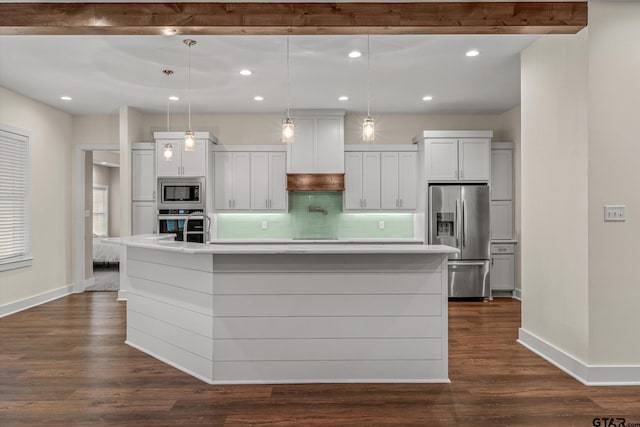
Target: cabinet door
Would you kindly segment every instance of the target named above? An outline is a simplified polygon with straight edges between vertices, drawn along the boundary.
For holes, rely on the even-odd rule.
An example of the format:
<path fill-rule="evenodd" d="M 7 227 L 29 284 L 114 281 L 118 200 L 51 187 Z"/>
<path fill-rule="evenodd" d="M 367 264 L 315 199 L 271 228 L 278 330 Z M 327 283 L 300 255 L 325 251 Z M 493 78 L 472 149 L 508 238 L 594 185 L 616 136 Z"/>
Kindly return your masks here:
<path fill-rule="evenodd" d="M 430 181 L 458 181 L 458 139 L 446 138 L 443 139 L 428 139 L 426 146 L 427 179 Z"/>
<path fill-rule="evenodd" d="M 195 140 L 195 147 L 194 151 L 185 151 L 182 148 L 182 176 L 191 177 L 198 177 L 205 176 L 206 162 L 206 140 Z"/>
<path fill-rule="evenodd" d="M 491 153 L 491 200 L 513 200 L 513 151 L 509 149 L 493 149 Z"/>
<path fill-rule="evenodd" d="M 156 162 L 154 150 L 132 150 L 132 170 L 131 174 L 132 188 L 132 200 L 143 201 L 155 201 L 156 188 L 155 167 Z"/>
<path fill-rule="evenodd" d="M 182 160 L 182 154 L 183 150 L 181 141 L 177 140 L 156 140 L 157 177 L 170 177 L 181 176 Z M 173 148 L 172 151 L 172 155 L 168 160 L 164 156 L 165 144 L 171 144 Z"/>
<path fill-rule="evenodd" d="M 512 291 L 515 287 L 515 259 L 514 255 L 492 255 L 490 275 L 491 290 L 501 290 Z"/>
<path fill-rule="evenodd" d="M 286 175 L 286 154 L 282 152 L 280 153 L 269 153 L 269 204 L 269 208 L 273 210 L 285 210 L 287 206 Z"/>
<path fill-rule="evenodd" d="M 402 209 L 416 209 L 417 205 L 417 152 L 400 152 L 398 156 L 399 171 L 398 186 L 399 207 Z"/>
<path fill-rule="evenodd" d="M 156 231 L 156 211 L 154 202 L 132 202 L 132 235 L 147 234 L 154 234 Z"/>
<path fill-rule="evenodd" d="M 490 214 L 491 222 L 491 240 L 498 240 L 513 239 L 513 205 L 511 201 L 492 201 Z"/>
<path fill-rule="evenodd" d="M 264 210 L 269 208 L 269 152 L 255 152 L 251 154 L 251 210 Z"/>
<path fill-rule="evenodd" d="M 233 175 L 232 153 L 224 152 L 216 152 L 214 155 L 214 206 L 216 210 L 232 209 L 233 193 Z"/>
<path fill-rule="evenodd" d="M 233 154 L 233 199 L 232 208 L 235 209 L 248 210 L 251 206 L 251 157 L 249 152 L 237 152 Z"/>
<path fill-rule="evenodd" d="M 315 171 L 315 160 L 316 158 L 314 140 L 315 130 L 315 121 L 311 118 L 296 118 L 294 123 L 295 127 L 294 142 L 287 145 L 287 173 L 310 173 Z"/>
<path fill-rule="evenodd" d="M 490 140 L 483 138 L 466 138 L 459 140 L 459 179 L 462 181 L 488 181 L 490 177 L 490 161 L 491 155 Z"/>
<path fill-rule="evenodd" d="M 343 155 L 344 151 L 344 137 L 343 135 L 344 121 L 343 117 L 332 117 L 330 118 L 318 118 L 316 122 L 316 129 L 315 152 L 317 159 L 315 173 L 344 173 Z"/>
<path fill-rule="evenodd" d="M 360 209 L 363 207 L 362 194 L 363 179 L 362 152 L 345 152 L 345 181 L 344 204 L 344 209 Z"/>
<path fill-rule="evenodd" d="M 383 152 L 381 155 L 381 209 L 391 210 L 400 209 L 400 204 L 398 192 L 399 180 L 399 173 L 398 152 Z"/>
<path fill-rule="evenodd" d="M 364 152 L 362 155 L 362 165 L 363 169 L 362 176 L 362 189 L 363 209 L 380 209 L 381 203 L 381 155 L 377 152 Z"/>

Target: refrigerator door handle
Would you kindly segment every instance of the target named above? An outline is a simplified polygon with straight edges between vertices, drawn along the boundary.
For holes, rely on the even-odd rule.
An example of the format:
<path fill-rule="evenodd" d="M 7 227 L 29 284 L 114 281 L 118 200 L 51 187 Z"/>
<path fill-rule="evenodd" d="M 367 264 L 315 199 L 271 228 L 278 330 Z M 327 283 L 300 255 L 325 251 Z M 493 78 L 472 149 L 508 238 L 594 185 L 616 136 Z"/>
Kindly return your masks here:
<path fill-rule="evenodd" d="M 462 202 L 462 247 L 466 247 L 466 236 L 467 232 L 466 227 L 467 229 L 466 212 L 466 203 L 464 199 Z"/>
<path fill-rule="evenodd" d="M 456 239 L 456 246 L 459 247 L 460 245 L 460 241 L 459 243 L 460 237 L 460 223 L 461 225 L 460 216 L 460 202 L 458 198 L 456 201 L 456 212 L 455 216 L 456 220 L 456 231 L 455 235 Z"/>
<path fill-rule="evenodd" d="M 450 261 L 449 260 L 448 265 L 457 266 L 455 265 L 468 266 L 484 266 L 486 262 L 484 261 L 457 261 L 453 260 L 455 261 Z"/>

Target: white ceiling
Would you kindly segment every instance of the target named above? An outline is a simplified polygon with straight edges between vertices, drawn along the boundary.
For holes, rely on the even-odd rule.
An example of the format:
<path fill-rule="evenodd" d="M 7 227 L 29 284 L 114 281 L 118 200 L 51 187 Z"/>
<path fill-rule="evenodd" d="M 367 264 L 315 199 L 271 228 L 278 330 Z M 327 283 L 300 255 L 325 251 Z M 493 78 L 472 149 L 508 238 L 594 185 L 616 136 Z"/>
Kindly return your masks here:
<path fill-rule="evenodd" d="M 73 114 L 115 114 L 121 105 L 128 105 L 149 113 L 166 113 L 168 95 L 179 95 L 180 101 L 171 103 L 171 113 L 187 113 L 187 47 L 183 42 L 184 36 L 0 36 L 0 85 Z M 540 36 L 532 35 L 407 35 L 387 36 L 371 36 L 371 113 L 492 114 L 503 112 L 519 104 L 520 92 L 519 52 Z M 192 113 L 282 113 L 286 107 L 286 36 L 194 36 L 197 43 L 192 49 Z M 290 36 L 291 108 L 338 108 L 353 112 L 366 112 L 367 86 L 366 36 Z M 357 59 L 349 59 L 346 54 L 353 49 L 362 50 L 363 56 Z M 465 52 L 472 48 L 481 51 L 478 57 L 466 57 Z M 238 73 L 243 68 L 249 68 L 254 74 L 246 78 Z M 174 70 L 173 76 L 167 78 L 161 71 L 166 68 Z M 349 96 L 349 102 L 337 101 L 340 94 Z M 420 99 L 425 95 L 433 95 L 433 101 L 425 102 Z M 261 103 L 252 100 L 257 94 L 265 97 Z M 64 94 L 74 99 L 66 102 L 59 99 Z"/>

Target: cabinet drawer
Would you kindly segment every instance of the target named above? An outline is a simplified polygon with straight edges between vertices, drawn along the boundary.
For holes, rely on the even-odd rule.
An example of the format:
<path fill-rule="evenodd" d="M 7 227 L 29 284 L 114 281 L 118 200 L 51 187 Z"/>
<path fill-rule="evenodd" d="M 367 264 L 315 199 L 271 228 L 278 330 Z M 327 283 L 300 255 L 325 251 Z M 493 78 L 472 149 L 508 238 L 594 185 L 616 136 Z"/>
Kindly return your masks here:
<path fill-rule="evenodd" d="M 491 244 L 491 254 L 514 254 L 515 252 L 515 244 L 497 244 L 493 243 L 495 244 Z"/>

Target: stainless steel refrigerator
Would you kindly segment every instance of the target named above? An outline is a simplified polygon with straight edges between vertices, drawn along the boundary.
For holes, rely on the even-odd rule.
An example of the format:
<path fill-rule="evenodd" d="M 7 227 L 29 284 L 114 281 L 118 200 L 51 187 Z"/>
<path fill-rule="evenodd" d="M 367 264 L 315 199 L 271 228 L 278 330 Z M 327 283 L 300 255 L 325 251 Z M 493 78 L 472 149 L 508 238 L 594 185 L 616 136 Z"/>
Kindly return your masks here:
<path fill-rule="evenodd" d="M 429 186 L 429 212 L 428 223 L 429 243 L 447 245 L 460 249 L 460 253 L 450 255 L 448 264 L 449 274 L 449 298 L 481 298 L 490 297 L 490 276 L 489 272 L 490 252 L 490 195 L 488 186 L 480 184 L 470 185 L 435 185 Z"/>

